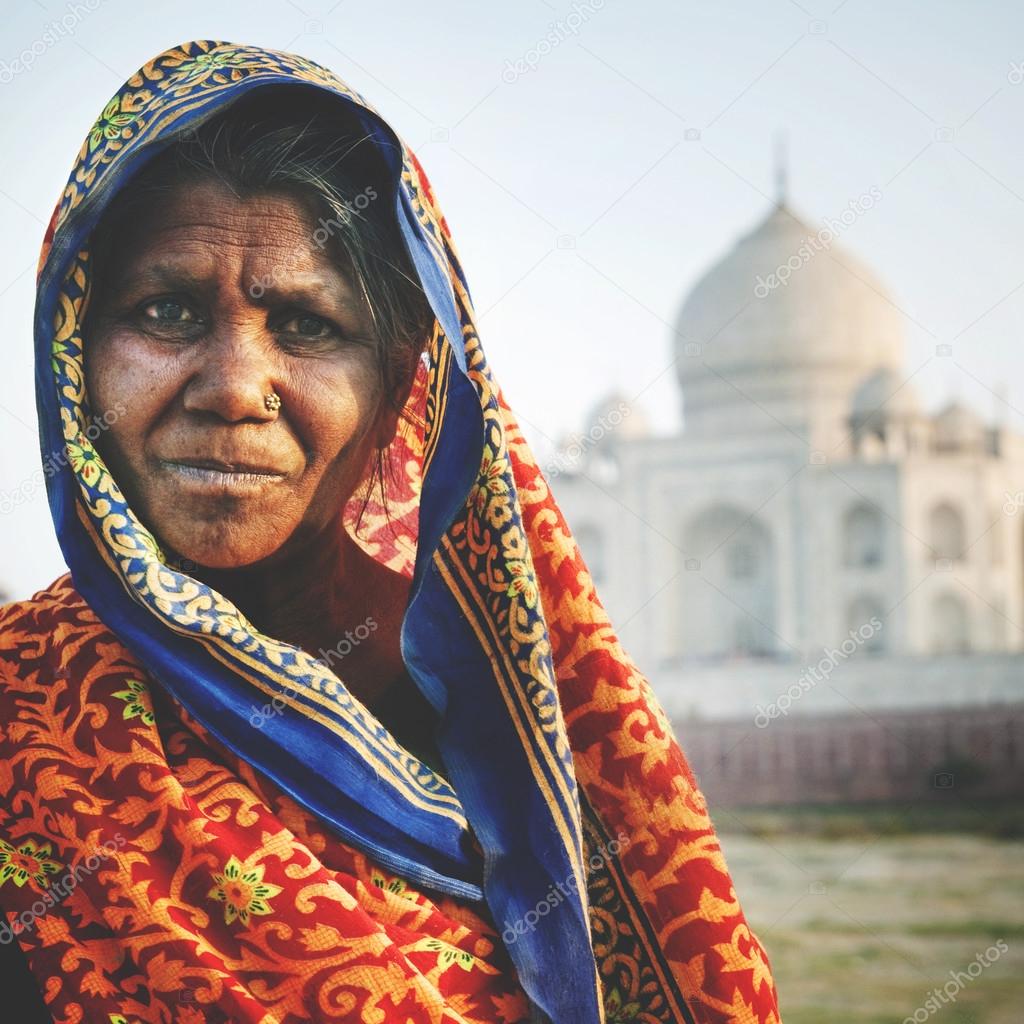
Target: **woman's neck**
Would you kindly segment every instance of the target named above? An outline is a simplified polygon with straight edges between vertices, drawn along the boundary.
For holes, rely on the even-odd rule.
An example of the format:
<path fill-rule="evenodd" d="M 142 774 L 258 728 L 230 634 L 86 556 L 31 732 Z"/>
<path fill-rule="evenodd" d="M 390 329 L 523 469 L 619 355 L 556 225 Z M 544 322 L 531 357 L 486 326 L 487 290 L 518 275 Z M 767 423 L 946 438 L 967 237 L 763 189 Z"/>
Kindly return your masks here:
<path fill-rule="evenodd" d="M 369 705 L 377 704 L 405 673 L 398 638 L 408 599 L 410 580 L 373 559 L 338 524 L 265 564 L 234 570 L 203 570 L 201 579 L 233 602 L 263 634 L 295 645 L 326 662 L 358 699 Z"/>

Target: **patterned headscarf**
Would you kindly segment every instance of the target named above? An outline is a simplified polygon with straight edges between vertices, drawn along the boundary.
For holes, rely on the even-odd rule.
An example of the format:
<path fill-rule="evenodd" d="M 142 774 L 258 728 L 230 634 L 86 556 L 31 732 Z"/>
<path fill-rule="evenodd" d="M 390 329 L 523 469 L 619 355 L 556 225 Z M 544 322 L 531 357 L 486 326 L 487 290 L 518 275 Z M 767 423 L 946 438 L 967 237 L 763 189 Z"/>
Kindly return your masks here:
<path fill-rule="evenodd" d="M 112 98 L 87 136 L 49 228 L 40 263 L 36 316 L 37 392 L 44 459 L 61 453 L 47 484 L 54 522 L 76 589 L 156 682 L 220 743 L 269 778 L 349 844 L 420 887 L 467 901 L 485 899 L 530 1001 L 556 1023 L 610 1020 L 776 1023 L 777 999 L 765 955 L 745 922 L 701 794 L 650 687 L 618 642 L 576 544 L 485 358 L 467 284 L 444 218 L 417 158 L 366 101 L 325 68 L 293 54 L 201 40 L 170 49 L 145 65 Z M 401 431 L 387 454 L 400 479 L 390 499 L 390 519 L 373 503 L 358 540 L 377 559 L 411 576 L 411 595 L 400 634 L 408 672 L 438 713 L 443 776 L 404 749 L 322 660 L 262 633 L 225 597 L 167 560 L 157 539 L 135 515 L 98 452 L 84 376 L 82 323 L 91 283 L 88 239 L 114 195 L 156 154 L 243 95 L 267 86 L 295 86 L 331 94 L 366 127 L 393 179 L 394 215 L 436 321 L 408 406 L 423 429 Z M 250 709 L 273 698 L 284 707 L 254 730 Z"/>

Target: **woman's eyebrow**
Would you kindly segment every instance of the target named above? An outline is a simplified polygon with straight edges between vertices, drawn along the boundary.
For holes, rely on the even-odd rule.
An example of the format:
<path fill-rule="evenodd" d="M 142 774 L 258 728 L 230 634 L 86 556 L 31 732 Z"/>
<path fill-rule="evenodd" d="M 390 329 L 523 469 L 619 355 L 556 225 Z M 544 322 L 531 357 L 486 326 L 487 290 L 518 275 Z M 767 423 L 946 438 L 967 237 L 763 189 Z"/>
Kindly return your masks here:
<path fill-rule="evenodd" d="M 255 300 L 261 303 L 300 302 L 327 302 L 333 307 L 359 313 L 361 308 L 351 287 L 341 274 L 314 274 L 282 275 L 258 281 L 261 290 Z"/>
<path fill-rule="evenodd" d="M 200 288 L 208 285 L 210 277 L 206 273 L 196 270 L 193 264 L 173 262 L 141 262 L 122 268 L 115 278 L 119 287 L 143 287 L 147 286 Z"/>
<path fill-rule="evenodd" d="M 250 280 L 241 282 L 242 288 L 252 300 L 264 305 L 268 302 L 329 302 L 333 307 L 356 313 L 361 309 L 349 284 L 343 274 L 319 271 L 298 272 L 283 269 L 263 276 L 252 276 Z M 135 264 L 124 269 L 117 279 L 117 286 L 121 288 L 141 289 L 145 288 L 203 290 L 210 288 L 216 276 L 215 269 L 197 269 L 194 262 L 164 261 Z"/>

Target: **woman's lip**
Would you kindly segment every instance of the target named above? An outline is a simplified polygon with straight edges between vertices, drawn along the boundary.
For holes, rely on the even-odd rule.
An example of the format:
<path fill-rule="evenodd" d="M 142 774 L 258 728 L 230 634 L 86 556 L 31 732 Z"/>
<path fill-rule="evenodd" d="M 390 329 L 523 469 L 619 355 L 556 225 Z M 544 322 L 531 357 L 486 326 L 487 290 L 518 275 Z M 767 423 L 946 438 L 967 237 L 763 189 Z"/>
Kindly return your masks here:
<path fill-rule="evenodd" d="M 226 462 L 217 459 L 203 458 L 194 459 L 190 458 L 178 458 L 174 459 L 160 459 L 164 464 L 190 468 L 211 470 L 223 473 L 244 474 L 283 477 L 285 473 L 272 467 L 238 461 Z"/>
<path fill-rule="evenodd" d="M 248 493 L 283 480 L 287 474 L 268 468 L 244 466 L 238 464 L 230 465 L 209 460 L 192 461 L 161 459 L 161 466 L 176 477 L 180 485 L 223 494 Z"/>

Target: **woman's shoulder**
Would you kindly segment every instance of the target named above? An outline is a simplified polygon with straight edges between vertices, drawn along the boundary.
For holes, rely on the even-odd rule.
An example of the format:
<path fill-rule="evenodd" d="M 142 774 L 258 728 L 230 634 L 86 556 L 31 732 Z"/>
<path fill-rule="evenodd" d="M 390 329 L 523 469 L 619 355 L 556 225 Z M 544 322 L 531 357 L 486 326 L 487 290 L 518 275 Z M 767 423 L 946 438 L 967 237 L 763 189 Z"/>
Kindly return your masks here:
<path fill-rule="evenodd" d="M 13 780 L 9 766 L 30 747 L 63 752 L 69 756 L 87 740 L 75 731 L 88 721 L 88 733 L 100 719 L 89 718 L 98 710 L 105 718 L 121 701 L 135 697 L 130 680 L 140 678 L 141 669 L 124 647 L 76 589 L 67 574 L 30 598 L 0 607 L 0 798 L 8 798 Z"/>
<path fill-rule="evenodd" d="M 84 599 L 75 588 L 70 573 L 66 573 L 29 598 L 0 605 L 0 632 L 6 635 L 9 631 L 28 628 L 52 629 L 60 623 L 78 619 L 84 611 L 96 621 Z"/>
<path fill-rule="evenodd" d="M 70 574 L 65 574 L 29 598 L 0 606 L 0 687 L 4 679 L 38 670 L 44 663 L 63 660 L 59 654 L 65 646 L 73 646 L 83 636 L 104 628 L 84 599 L 74 587 Z"/>

